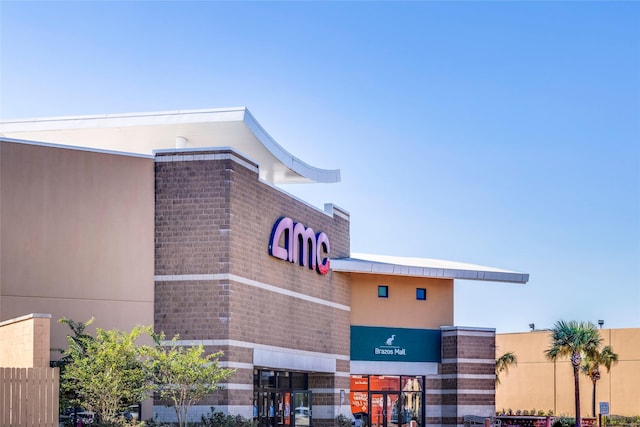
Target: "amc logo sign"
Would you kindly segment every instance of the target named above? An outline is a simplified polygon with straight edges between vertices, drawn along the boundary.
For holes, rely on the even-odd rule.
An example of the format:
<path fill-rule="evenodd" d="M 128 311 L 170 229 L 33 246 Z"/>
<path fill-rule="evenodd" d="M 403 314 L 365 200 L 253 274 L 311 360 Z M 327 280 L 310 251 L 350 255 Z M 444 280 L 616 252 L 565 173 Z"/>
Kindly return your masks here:
<path fill-rule="evenodd" d="M 328 273 L 330 265 L 328 255 L 330 251 L 330 246 L 328 236 L 323 232 L 315 234 L 313 228 L 308 228 L 300 223 L 294 223 L 293 220 L 287 217 L 283 217 L 276 222 L 273 227 L 269 244 L 269 254 L 274 257 L 314 269 L 320 274 L 325 275 Z"/>

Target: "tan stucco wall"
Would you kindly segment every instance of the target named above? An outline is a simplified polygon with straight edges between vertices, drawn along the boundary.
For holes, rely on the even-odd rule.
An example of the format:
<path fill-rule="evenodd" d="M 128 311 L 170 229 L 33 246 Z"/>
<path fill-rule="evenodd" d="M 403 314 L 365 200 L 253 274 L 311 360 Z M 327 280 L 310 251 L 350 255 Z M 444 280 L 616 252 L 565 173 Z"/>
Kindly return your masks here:
<path fill-rule="evenodd" d="M 523 333 L 501 334 L 496 335 L 496 357 L 509 351 L 515 353 L 519 364 L 500 376 L 501 384 L 496 387 L 496 407 L 498 411 L 503 409 L 522 410 L 554 410 L 556 414 L 574 416 L 574 388 L 572 368 L 568 359 L 555 362 L 545 359 L 544 352 L 551 343 L 550 331 L 536 331 Z M 640 328 L 628 329 L 602 329 L 603 346 L 610 345 L 619 356 L 619 363 L 613 366 L 609 374 L 602 368 L 601 379 L 597 384 L 596 399 L 596 412 L 600 401 L 610 402 L 610 414 L 630 416 L 640 415 Z M 580 379 L 581 414 L 585 416 L 591 416 L 592 384 L 588 377 L 581 374 Z"/>
<path fill-rule="evenodd" d="M 10 319 L 0 323 L 0 367 L 26 368 L 35 367 L 49 367 L 50 339 L 50 323 L 51 315 L 47 314 L 29 314 L 18 318 Z"/>
<path fill-rule="evenodd" d="M 351 273 L 351 324 L 356 325 L 434 329 L 453 324 L 453 280 L 365 274 L 357 274 Z M 389 298 L 378 298 L 378 285 L 385 285 L 389 287 Z M 427 301 L 416 300 L 416 288 L 427 288 Z"/>
<path fill-rule="evenodd" d="M 52 313 L 51 346 L 66 348 L 67 327 L 57 323 L 62 316 L 81 322 L 96 317 L 94 327 L 128 330 L 137 324 L 151 325 L 153 321 L 154 185 L 154 161 L 150 158 L 103 153 L 2 141 L 0 149 L 0 321 L 31 313 Z"/>

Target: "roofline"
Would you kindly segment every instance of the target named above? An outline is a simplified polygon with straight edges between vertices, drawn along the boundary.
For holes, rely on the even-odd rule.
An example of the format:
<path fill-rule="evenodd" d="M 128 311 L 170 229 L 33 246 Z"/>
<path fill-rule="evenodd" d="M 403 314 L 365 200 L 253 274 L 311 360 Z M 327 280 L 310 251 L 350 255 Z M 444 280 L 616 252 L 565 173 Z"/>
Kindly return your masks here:
<path fill-rule="evenodd" d="M 339 258 L 330 260 L 331 271 L 347 273 L 372 274 L 382 275 L 450 279 L 498 282 L 524 284 L 528 282 L 529 278 L 529 274 L 515 272 L 503 270 L 499 270 L 487 267 L 486 269 L 478 268 L 453 268 L 433 266 L 433 267 L 426 266 L 408 265 L 373 261 L 355 258 Z"/>
<path fill-rule="evenodd" d="M 91 128 L 97 127 L 95 125 L 79 127 L 77 126 L 68 127 L 62 123 L 73 121 L 85 121 L 103 119 L 128 119 L 137 118 L 142 119 L 146 117 L 175 116 L 181 116 L 214 113 L 218 114 L 227 113 L 243 113 L 247 110 L 246 107 L 228 107 L 224 108 L 197 109 L 189 110 L 169 110 L 154 112 L 113 113 L 109 114 L 80 115 L 39 117 L 12 119 L 0 120 L 0 124 L 17 125 L 23 124 L 14 129 L 10 129 L 9 132 L 29 131 L 36 130 L 29 124 L 52 122 L 48 127 L 42 127 L 41 130 L 73 129 L 86 127 Z M 146 125 L 154 123 L 135 123 L 133 124 L 126 124 L 126 126 Z M 112 127 L 108 123 L 102 127 Z M 217 120 L 220 121 L 232 121 L 230 120 Z M 58 126 L 52 125 L 59 122 Z"/>
<path fill-rule="evenodd" d="M 60 149 L 75 151 L 79 151 L 104 154 L 150 159 L 154 159 L 154 155 L 147 155 L 143 154 L 112 150 L 91 148 L 92 147 L 86 147 L 71 145 L 67 145 L 22 139 L 8 138 L 0 135 L 0 142 L 12 143 L 37 146 Z"/>
<path fill-rule="evenodd" d="M 188 110 L 178 110 L 158 112 L 147 112 L 54 117 L 4 120 L 0 122 L 0 134 L 22 132 L 124 127 L 147 126 L 170 124 L 181 124 L 211 122 L 243 122 L 255 138 L 261 143 L 263 147 L 281 163 L 301 177 L 313 182 L 324 183 L 333 183 L 340 182 L 340 169 L 323 169 L 312 166 L 291 154 L 275 141 L 257 121 L 246 107 L 223 108 Z"/>

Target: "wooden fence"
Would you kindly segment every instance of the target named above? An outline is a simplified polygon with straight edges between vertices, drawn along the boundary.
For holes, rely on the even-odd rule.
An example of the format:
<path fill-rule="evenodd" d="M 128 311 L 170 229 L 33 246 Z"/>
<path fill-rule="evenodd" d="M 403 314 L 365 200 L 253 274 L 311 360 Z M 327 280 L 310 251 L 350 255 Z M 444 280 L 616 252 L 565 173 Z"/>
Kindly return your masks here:
<path fill-rule="evenodd" d="M 59 402 L 59 368 L 0 368 L 0 427 L 58 427 Z"/>

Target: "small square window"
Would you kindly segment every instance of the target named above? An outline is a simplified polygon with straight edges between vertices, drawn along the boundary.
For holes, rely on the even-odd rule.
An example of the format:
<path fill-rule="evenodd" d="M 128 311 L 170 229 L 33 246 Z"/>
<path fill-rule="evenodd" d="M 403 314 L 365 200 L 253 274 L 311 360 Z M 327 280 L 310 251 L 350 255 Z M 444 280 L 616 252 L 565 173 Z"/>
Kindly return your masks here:
<path fill-rule="evenodd" d="M 378 285 L 378 297 L 383 298 L 388 298 L 388 286 L 384 285 L 380 285 L 379 287 Z"/>
<path fill-rule="evenodd" d="M 416 291 L 416 299 L 419 300 L 426 300 L 426 289 L 424 288 L 417 288 Z"/>

